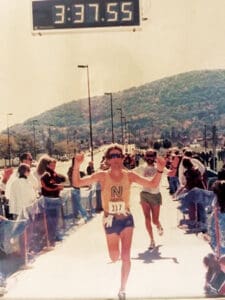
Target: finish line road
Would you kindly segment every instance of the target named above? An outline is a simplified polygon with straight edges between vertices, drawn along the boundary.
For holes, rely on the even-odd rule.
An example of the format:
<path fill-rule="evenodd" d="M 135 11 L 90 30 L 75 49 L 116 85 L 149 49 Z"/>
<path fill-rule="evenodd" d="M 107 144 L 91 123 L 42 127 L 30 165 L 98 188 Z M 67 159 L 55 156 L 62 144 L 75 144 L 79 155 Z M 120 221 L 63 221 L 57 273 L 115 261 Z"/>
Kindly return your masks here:
<path fill-rule="evenodd" d="M 187 234 L 177 227 L 178 221 L 181 216 L 176 209 L 178 203 L 172 200 L 167 188 L 167 179 L 165 175 L 162 179 L 161 190 L 163 197 L 163 204 L 161 208 L 161 222 L 164 228 L 164 235 L 159 237 L 155 231 L 156 249 L 148 251 L 149 239 L 145 227 L 144 220 L 139 200 L 140 186 L 132 185 L 131 208 L 134 216 L 135 226 L 131 256 L 132 260 L 131 272 L 127 283 L 127 299 L 176 298 L 187 298 L 191 297 L 198 298 L 204 297 L 205 268 L 202 261 L 204 256 L 211 252 L 210 246 L 204 241 L 200 235 Z M 7 299 L 106 299 L 116 299 L 120 283 L 120 272 L 121 262 L 111 263 L 108 256 L 107 249 L 102 223 L 102 214 L 95 217 L 88 223 L 71 230 L 64 240 L 56 245 L 55 249 L 38 256 L 30 269 L 20 271 L 8 278 L 8 293 L 2 298 Z"/>

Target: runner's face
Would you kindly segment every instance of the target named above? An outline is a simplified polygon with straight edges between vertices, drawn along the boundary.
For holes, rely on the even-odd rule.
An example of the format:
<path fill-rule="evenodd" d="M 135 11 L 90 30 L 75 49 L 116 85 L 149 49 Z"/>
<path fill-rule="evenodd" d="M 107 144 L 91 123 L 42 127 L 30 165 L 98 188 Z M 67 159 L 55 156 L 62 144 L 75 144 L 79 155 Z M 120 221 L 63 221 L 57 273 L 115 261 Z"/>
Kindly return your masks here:
<path fill-rule="evenodd" d="M 114 149 L 116 150 L 111 150 L 108 156 L 108 160 L 111 166 L 122 166 L 123 164 L 123 157 L 122 153 L 118 150 Z"/>

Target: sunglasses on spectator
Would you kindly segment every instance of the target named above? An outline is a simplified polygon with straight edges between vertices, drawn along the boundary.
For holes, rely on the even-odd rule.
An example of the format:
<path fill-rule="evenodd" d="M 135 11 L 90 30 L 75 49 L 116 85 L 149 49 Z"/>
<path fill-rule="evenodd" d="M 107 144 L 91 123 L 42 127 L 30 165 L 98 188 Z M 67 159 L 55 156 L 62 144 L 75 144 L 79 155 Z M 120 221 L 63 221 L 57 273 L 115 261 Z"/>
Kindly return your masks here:
<path fill-rule="evenodd" d="M 113 154 L 109 154 L 108 158 L 110 159 L 119 158 L 123 158 L 123 154 L 115 153 L 111 153 Z"/>

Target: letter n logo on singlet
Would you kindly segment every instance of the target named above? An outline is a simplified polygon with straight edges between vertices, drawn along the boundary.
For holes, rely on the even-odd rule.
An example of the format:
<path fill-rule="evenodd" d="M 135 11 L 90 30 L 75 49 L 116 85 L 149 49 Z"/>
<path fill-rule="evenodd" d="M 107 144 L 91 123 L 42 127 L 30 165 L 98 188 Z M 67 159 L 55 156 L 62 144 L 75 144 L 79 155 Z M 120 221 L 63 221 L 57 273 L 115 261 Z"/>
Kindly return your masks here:
<path fill-rule="evenodd" d="M 123 190 L 123 187 L 121 186 L 112 186 L 111 189 L 111 197 L 112 199 L 121 198 Z"/>

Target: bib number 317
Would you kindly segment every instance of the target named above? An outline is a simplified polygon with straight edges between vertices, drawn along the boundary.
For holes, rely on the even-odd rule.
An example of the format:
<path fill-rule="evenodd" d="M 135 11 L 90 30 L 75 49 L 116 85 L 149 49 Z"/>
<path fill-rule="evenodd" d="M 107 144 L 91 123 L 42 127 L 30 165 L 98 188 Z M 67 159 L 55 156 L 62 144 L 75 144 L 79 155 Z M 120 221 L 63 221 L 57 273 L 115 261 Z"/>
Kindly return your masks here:
<path fill-rule="evenodd" d="M 121 201 L 115 202 L 109 201 L 109 213 L 114 214 L 125 214 L 125 202 Z"/>

